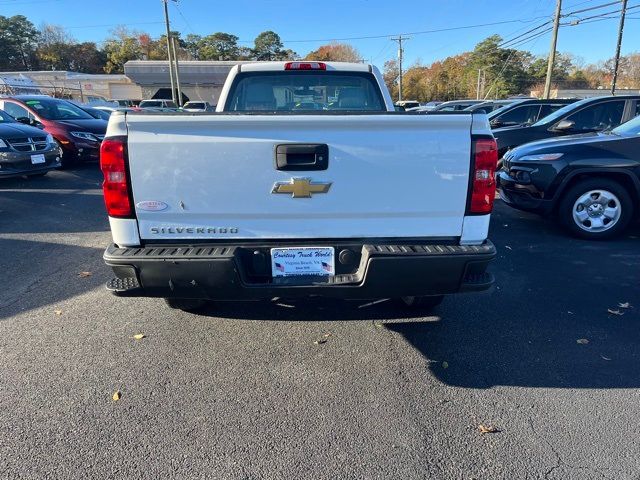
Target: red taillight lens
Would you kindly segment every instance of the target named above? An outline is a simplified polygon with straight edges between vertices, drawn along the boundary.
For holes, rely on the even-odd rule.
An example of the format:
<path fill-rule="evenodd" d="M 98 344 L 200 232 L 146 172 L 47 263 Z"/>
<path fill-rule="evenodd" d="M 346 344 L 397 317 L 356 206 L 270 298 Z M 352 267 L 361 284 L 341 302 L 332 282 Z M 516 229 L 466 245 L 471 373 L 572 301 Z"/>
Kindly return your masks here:
<path fill-rule="evenodd" d="M 127 181 L 126 158 L 126 137 L 114 137 L 104 139 L 101 144 L 100 153 L 100 164 L 104 178 L 103 185 L 104 199 L 108 215 L 115 217 L 132 217 L 132 209 Z"/>
<path fill-rule="evenodd" d="M 495 139 L 478 139 L 474 141 L 473 149 L 474 155 L 474 166 L 472 174 L 472 185 L 471 198 L 469 208 L 469 212 L 475 214 L 486 214 L 491 213 L 495 197 L 496 187 L 495 174 L 498 158 L 497 145 Z"/>
<path fill-rule="evenodd" d="M 285 70 L 326 70 L 326 64 L 322 62 L 289 62 L 285 64 Z"/>

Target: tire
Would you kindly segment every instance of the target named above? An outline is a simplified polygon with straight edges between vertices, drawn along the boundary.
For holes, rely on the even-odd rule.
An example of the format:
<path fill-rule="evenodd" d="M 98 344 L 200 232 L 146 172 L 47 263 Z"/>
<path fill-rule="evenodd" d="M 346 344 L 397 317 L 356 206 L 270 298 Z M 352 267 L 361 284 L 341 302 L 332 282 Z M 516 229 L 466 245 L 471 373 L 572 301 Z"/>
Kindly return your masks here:
<path fill-rule="evenodd" d="M 412 308 L 429 310 L 434 308 L 441 304 L 444 298 L 444 295 L 438 295 L 436 296 L 411 296 L 401 297 L 400 300 L 406 307 Z"/>
<path fill-rule="evenodd" d="M 573 235 L 579 238 L 591 240 L 602 240 L 612 238 L 624 232 L 634 215 L 632 198 L 626 188 L 615 180 L 594 178 L 582 181 L 569 189 L 563 196 L 558 208 L 558 217 L 563 226 Z"/>
<path fill-rule="evenodd" d="M 62 147 L 59 142 L 56 142 L 60 148 L 60 159 L 61 169 L 67 169 L 72 167 L 77 164 L 77 158 L 74 156 L 66 152 Z"/>
<path fill-rule="evenodd" d="M 195 311 L 201 308 L 207 304 L 207 300 L 201 299 L 186 299 L 168 298 L 164 298 L 165 302 L 170 308 L 175 309 L 181 310 L 189 312 Z"/>

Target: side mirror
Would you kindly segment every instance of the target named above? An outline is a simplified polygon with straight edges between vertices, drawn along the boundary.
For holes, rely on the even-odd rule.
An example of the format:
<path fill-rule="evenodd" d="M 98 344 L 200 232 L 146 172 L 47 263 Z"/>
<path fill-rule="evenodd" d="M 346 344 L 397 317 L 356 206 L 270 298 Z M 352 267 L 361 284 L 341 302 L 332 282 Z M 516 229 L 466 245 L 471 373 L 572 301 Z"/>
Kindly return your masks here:
<path fill-rule="evenodd" d="M 23 124 L 27 125 L 31 125 L 31 119 L 27 117 L 17 117 L 16 120 L 17 121 Z"/>
<path fill-rule="evenodd" d="M 571 131 L 576 123 L 574 121 L 566 120 L 561 120 L 553 129 L 553 130 L 562 132 Z"/>

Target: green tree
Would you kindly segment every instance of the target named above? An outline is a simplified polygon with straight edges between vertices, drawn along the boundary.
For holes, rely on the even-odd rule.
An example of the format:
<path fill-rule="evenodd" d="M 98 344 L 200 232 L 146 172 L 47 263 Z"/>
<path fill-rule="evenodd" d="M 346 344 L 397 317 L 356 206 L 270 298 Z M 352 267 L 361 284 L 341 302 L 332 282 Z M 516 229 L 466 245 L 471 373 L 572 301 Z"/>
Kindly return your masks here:
<path fill-rule="evenodd" d="M 220 32 L 215 33 L 201 38 L 197 45 L 198 57 L 201 60 L 239 60 L 241 50 L 237 43 L 239 38 L 231 34 Z"/>
<path fill-rule="evenodd" d="M 124 73 L 124 64 L 130 60 L 138 60 L 143 58 L 144 52 L 139 40 L 140 34 L 138 33 L 129 31 L 126 27 L 120 27 L 112 32 L 112 36 L 106 40 L 104 47 L 104 52 L 107 60 L 104 69 L 105 73 Z"/>
<path fill-rule="evenodd" d="M 252 51 L 253 57 L 257 60 L 292 60 L 298 57 L 294 51 L 287 49 L 283 49 L 283 44 L 278 34 L 272 31 L 266 31 L 259 34 L 254 41 L 254 47 Z"/>
<path fill-rule="evenodd" d="M 62 26 L 49 24 L 41 24 L 37 42 L 36 55 L 39 69 L 48 70 L 70 70 L 69 64 L 73 61 L 75 54 L 74 49 L 75 41 Z"/>
<path fill-rule="evenodd" d="M 34 25 L 24 16 L 20 15 L 10 17 L 0 16 L 0 69 L 5 70 L 31 70 L 36 62 L 35 51 L 38 36 L 38 32 Z"/>
<path fill-rule="evenodd" d="M 184 47 L 188 54 L 191 59 L 196 60 L 201 60 L 200 56 L 199 45 L 202 39 L 202 35 L 192 34 L 187 34 L 184 40 Z"/>

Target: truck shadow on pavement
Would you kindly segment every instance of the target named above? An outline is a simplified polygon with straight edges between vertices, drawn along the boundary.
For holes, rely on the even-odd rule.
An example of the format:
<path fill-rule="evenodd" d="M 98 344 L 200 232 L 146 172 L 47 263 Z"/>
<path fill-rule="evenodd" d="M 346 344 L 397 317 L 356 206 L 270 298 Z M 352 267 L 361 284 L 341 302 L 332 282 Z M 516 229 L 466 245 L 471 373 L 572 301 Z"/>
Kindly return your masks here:
<path fill-rule="evenodd" d="M 424 356 L 426 366 L 439 381 L 452 386 L 483 389 L 501 385 L 508 386 L 559 388 L 640 388 L 640 230 L 636 223 L 627 235 L 614 241 L 592 242 L 570 238 L 553 223 L 500 205 L 492 220 L 492 238 L 498 250 L 498 256 L 490 269 L 496 274 L 496 288 L 489 294 L 451 296 L 432 312 L 406 309 L 391 300 L 361 308 L 366 302 L 344 302 L 322 299 L 247 304 L 219 303 L 202 313 L 217 317 L 293 321 L 376 321 L 376 331 L 398 335 Z"/>
<path fill-rule="evenodd" d="M 0 238 L 0 251 L 13 253 L 9 256 L 0 256 L 0 271 L 7 272 L 5 287 L 0 292 L 0 321 L 28 311 L 44 307 L 51 308 L 43 315 L 55 317 L 55 310 L 67 310 L 73 298 L 103 286 L 109 277 L 109 272 L 105 269 L 102 259 L 103 249 L 86 246 L 71 245 L 59 243 L 21 240 Z M 73 306 L 82 312 L 87 309 L 79 303 Z"/>

